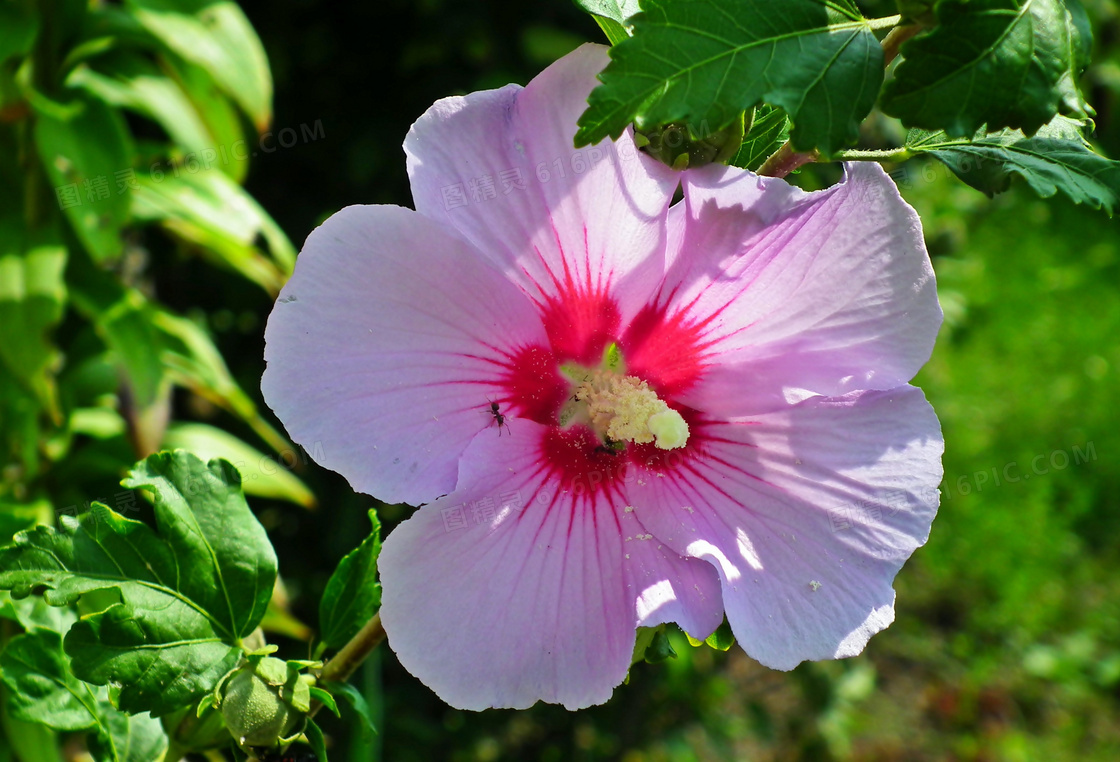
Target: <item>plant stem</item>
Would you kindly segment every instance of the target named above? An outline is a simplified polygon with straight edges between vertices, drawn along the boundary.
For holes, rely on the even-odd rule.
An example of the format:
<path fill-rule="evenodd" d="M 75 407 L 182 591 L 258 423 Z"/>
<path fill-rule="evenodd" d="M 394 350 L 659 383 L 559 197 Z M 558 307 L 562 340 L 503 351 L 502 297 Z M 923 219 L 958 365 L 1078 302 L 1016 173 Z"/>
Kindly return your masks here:
<path fill-rule="evenodd" d="M 802 165 L 816 161 L 820 158 L 819 152 L 815 149 L 809 152 L 799 153 L 793 150 L 791 142 L 787 141 L 758 168 L 757 175 L 783 178 Z"/>
<path fill-rule="evenodd" d="M 362 663 L 380 644 L 385 639 L 386 634 L 380 620 L 379 614 L 375 614 L 357 634 L 333 657 L 327 662 L 319 676 L 322 682 L 346 682 Z"/>
<path fill-rule="evenodd" d="M 794 152 L 791 143 L 787 141 L 763 163 L 756 173 L 763 176 L 784 177 L 802 165 L 820 160 L 820 155 L 817 150 L 803 153 Z M 913 37 L 925 28 L 920 24 L 910 24 L 903 26 L 896 26 L 902 17 L 898 15 L 879 19 L 868 19 L 867 24 L 874 30 L 894 27 L 881 42 L 884 53 L 884 67 L 888 65 L 897 57 L 901 44 Z M 841 158 L 855 160 L 875 160 L 894 157 L 898 152 L 845 151 L 840 154 Z M 899 160 L 910 157 L 900 155 Z"/>
<path fill-rule="evenodd" d="M 888 66 L 898 55 L 901 44 L 912 38 L 924 29 L 923 25 L 915 23 L 897 27 L 891 30 L 883 40 L 881 44 L 884 52 L 884 67 Z"/>
<path fill-rule="evenodd" d="M 908 147 L 899 147 L 899 148 L 879 150 L 849 150 L 840 152 L 838 158 L 844 161 L 881 161 L 885 160 L 896 161 L 904 161 L 912 157 L 915 152 Z"/>
<path fill-rule="evenodd" d="M 872 19 L 866 19 L 867 25 L 873 30 L 890 29 L 888 28 L 895 27 L 901 20 L 901 15 L 894 15 L 894 16 Z"/>

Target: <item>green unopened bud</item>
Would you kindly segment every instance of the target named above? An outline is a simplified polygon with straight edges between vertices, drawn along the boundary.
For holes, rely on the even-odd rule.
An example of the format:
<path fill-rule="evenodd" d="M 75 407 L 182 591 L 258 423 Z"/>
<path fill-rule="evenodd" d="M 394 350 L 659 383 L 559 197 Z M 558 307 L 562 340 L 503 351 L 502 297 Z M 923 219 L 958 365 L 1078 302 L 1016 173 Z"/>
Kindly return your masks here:
<path fill-rule="evenodd" d="M 731 124 L 719 130 L 712 131 L 704 121 L 698 125 L 674 122 L 657 128 L 635 130 L 635 142 L 641 150 L 676 170 L 699 167 L 714 162 L 725 162 L 733 157 L 742 145 L 743 138 L 753 121 L 753 109 L 739 115 Z"/>
<path fill-rule="evenodd" d="M 243 749 L 254 747 L 273 748 L 292 735 L 300 725 L 305 715 L 290 703 L 290 690 L 284 690 L 289 678 L 288 665 L 282 660 L 271 657 L 266 657 L 255 662 L 251 661 L 232 675 L 226 683 L 220 707 L 228 729 Z"/>

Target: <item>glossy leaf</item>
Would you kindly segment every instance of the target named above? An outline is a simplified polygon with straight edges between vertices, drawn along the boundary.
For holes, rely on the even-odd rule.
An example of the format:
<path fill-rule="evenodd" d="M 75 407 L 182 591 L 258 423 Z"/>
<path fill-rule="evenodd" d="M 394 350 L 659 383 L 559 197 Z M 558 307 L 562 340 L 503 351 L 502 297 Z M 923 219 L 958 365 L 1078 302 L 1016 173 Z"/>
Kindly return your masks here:
<path fill-rule="evenodd" d="M 10 691 L 9 706 L 15 716 L 25 721 L 40 723 L 56 730 L 71 731 L 87 729 L 97 724 L 98 700 L 96 689 L 78 679 L 70 670 L 62 645 L 62 635 L 46 628 L 14 637 L 0 653 L 0 675 Z"/>
<path fill-rule="evenodd" d="M 44 526 L 18 535 L 15 544 L 0 551 L 0 587 L 19 597 L 44 587 L 47 602 L 63 606 L 94 590 L 116 590 L 121 601 L 81 619 L 66 636 L 65 645 L 76 676 L 94 684 L 120 683 L 120 709 L 129 712 L 150 711 L 157 716 L 174 710 L 209 691 L 239 661 L 240 639 L 252 632 L 265 612 L 276 575 L 276 558 L 263 529 L 245 504 L 236 470 L 223 460 L 206 464 L 187 452 L 156 453 L 136 466 L 123 485 L 152 492 L 158 533 L 143 523 L 126 518 L 97 503 L 76 520 L 65 519 L 62 532 Z"/>
<path fill-rule="evenodd" d="M 986 125 L 989 132 L 1012 127 L 1031 135 L 1060 112 L 1082 116 L 1091 111 L 1077 90 L 1076 79 L 1087 64 L 1092 36 L 1084 11 L 1076 0 L 1065 3 L 1060 0 L 944 0 L 936 5 L 938 26 L 902 45 L 902 60 L 883 92 L 882 107 L 885 112 L 902 120 L 907 126 L 947 132 L 951 137 L 969 137 Z"/>
<path fill-rule="evenodd" d="M 123 53 L 99 57 L 96 61 L 97 69 L 84 65 L 75 69 L 67 79 L 67 85 L 83 88 L 92 95 L 114 106 L 134 111 L 157 122 L 177 145 L 188 151 L 200 151 L 213 145 L 214 140 L 202 118 L 180 85 L 156 66 L 151 60 L 136 54 Z"/>
<path fill-rule="evenodd" d="M 612 45 L 616 44 L 629 37 L 629 19 L 640 10 L 638 0 L 575 0 L 576 4 L 591 15 L 603 31 Z"/>
<path fill-rule="evenodd" d="M 591 93 L 588 110 L 580 117 L 576 145 L 592 144 L 607 136 L 617 137 L 633 119 L 641 129 L 681 121 L 710 130 L 723 128 L 745 110 L 763 102 L 784 109 L 794 124 L 792 139 L 799 150 L 818 148 L 828 154 L 856 141 L 858 126 L 874 105 L 882 79 L 883 52 L 870 27 L 850 4 L 820 0 L 732 0 L 650 0 L 633 20 L 634 36 L 611 48 L 611 62 L 600 76 L 603 84 Z"/>
<path fill-rule="evenodd" d="M 981 135 L 971 140 L 955 140 L 943 132 L 935 133 L 913 130 L 907 137 L 907 147 L 914 153 L 929 153 L 944 163 L 967 184 L 990 195 L 1006 190 L 1013 175 L 1020 175 L 1041 197 L 1050 197 L 1060 191 L 1076 203 L 1084 203 L 1094 208 L 1103 208 L 1110 216 L 1120 202 L 1120 163 L 1095 153 L 1081 135 L 1075 121 L 1058 116 L 1054 121 L 1029 138 L 1019 131 L 1005 130 L 998 133 Z"/>
<path fill-rule="evenodd" d="M 351 707 L 359 721 L 359 729 L 366 744 L 371 743 L 378 732 L 372 718 L 372 712 L 364 695 L 354 686 L 348 683 L 337 683 L 329 685 L 335 696 L 344 698 Z"/>
<path fill-rule="evenodd" d="M 770 156 L 789 139 L 790 121 L 782 110 L 764 104 L 755 109 L 753 125 L 745 137 L 739 150 L 729 163 L 736 166 L 756 171 L 765 161 Z"/>
<path fill-rule="evenodd" d="M 76 678 L 70 670 L 61 634 L 48 630 L 38 630 L 14 637 L 0 655 L 0 671 L 10 691 L 9 706 L 16 717 L 62 731 L 90 730 L 90 745 L 95 759 L 119 762 L 149 762 L 162 758 L 168 747 L 168 740 L 160 722 L 147 715 L 128 716 L 111 705 L 106 688 L 92 686 Z"/>
<path fill-rule="evenodd" d="M 226 431 L 209 425 L 197 423 L 175 423 L 168 427 L 163 446 L 168 449 L 185 449 L 205 460 L 220 458 L 230 461 L 241 474 L 243 488 L 246 494 L 289 501 L 308 508 L 315 507 L 315 497 L 302 481 L 292 473 L 284 462 L 262 453 Z"/>
<path fill-rule="evenodd" d="M 358 547 L 344 557 L 328 581 L 320 603 L 320 638 L 323 645 L 332 651 L 340 648 L 356 634 L 379 609 L 381 597 L 381 588 L 376 576 L 377 560 L 381 547 L 379 522 L 375 510 L 368 513 L 372 524 L 371 532 Z"/>
<path fill-rule="evenodd" d="M 258 36 L 238 5 L 227 0 L 128 0 L 126 6 L 142 26 L 178 55 L 204 68 L 218 85 L 236 101 L 249 116 L 259 131 L 264 131 L 271 120 L 272 81 L 265 52 Z"/>
<path fill-rule="evenodd" d="M 178 168 L 178 177 L 164 173 L 139 177 L 139 187 L 133 195 L 133 211 L 139 221 L 157 222 L 175 236 L 196 247 L 201 256 L 237 271 L 272 294 L 277 293 L 294 266 L 295 250 L 279 227 L 245 190 L 223 173 L 197 163 Z M 256 244 L 259 236 L 267 242 L 271 257 L 264 254 Z"/>

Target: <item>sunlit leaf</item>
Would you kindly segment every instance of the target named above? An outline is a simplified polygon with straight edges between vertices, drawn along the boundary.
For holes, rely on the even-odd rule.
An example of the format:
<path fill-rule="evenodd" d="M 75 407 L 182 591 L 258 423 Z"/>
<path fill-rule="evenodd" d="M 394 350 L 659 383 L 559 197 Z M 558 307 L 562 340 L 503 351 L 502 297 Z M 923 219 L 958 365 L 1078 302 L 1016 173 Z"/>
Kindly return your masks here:
<path fill-rule="evenodd" d="M 989 131 L 1015 127 L 1030 135 L 1060 112 L 1084 116 L 1090 110 L 1077 89 L 1077 79 L 1087 63 L 1092 34 L 1080 3 L 1057 0 L 944 0 L 936 5 L 938 26 L 902 45 L 903 59 L 884 89 L 882 105 L 885 112 L 902 120 L 909 127 L 946 131 L 952 137 L 969 137 L 986 125 Z"/>
<path fill-rule="evenodd" d="M 69 668 L 69 660 L 63 650 L 63 638 L 59 633 L 49 630 L 38 630 L 14 637 L 0 655 L 0 672 L 10 691 L 9 706 L 16 717 L 62 731 L 91 730 L 91 744 L 96 759 L 120 762 L 150 762 L 161 758 L 167 749 L 168 740 L 159 721 L 148 715 L 128 716 L 111 706 L 105 687 L 92 686 L 76 678 Z"/>
<path fill-rule="evenodd" d="M 224 0 L 127 0 L 126 6 L 142 25 L 178 55 L 204 68 L 211 76 L 248 114 L 259 131 L 265 131 L 271 119 L 272 81 L 265 51 L 250 22 L 236 3 Z"/>
<path fill-rule="evenodd" d="M 220 458 L 230 461 L 241 474 L 243 488 L 246 494 L 289 501 L 308 508 L 314 507 L 316 502 L 313 493 L 293 474 L 284 461 L 264 454 L 224 430 L 201 423 L 173 423 L 167 430 L 163 445 L 166 449 L 186 449 L 205 460 Z"/>
<path fill-rule="evenodd" d="M 739 150 L 729 163 L 732 165 L 756 171 L 762 163 L 788 140 L 790 127 L 789 119 L 782 110 L 765 105 L 756 108 L 752 127 L 745 137 Z"/>
<path fill-rule="evenodd" d="M 240 273 L 272 294 L 277 293 L 294 266 L 295 250 L 277 225 L 247 192 L 224 173 L 195 164 L 178 169 L 178 177 L 167 174 L 139 177 L 139 187 L 133 194 L 133 211 L 139 221 L 157 222 L 174 235 L 197 248 L 201 255 Z M 266 256 L 257 245 L 258 237 L 267 242 L 271 256 Z"/>
<path fill-rule="evenodd" d="M 381 547 L 380 526 L 375 510 L 368 513 L 372 524 L 371 532 L 358 547 L 343 558 L 327 584 L 320 603 L 320 640 L 327 649 L 336 650 L 356 635 L 380 607 L 381 587 L 377 580 L 377 560 Z"/>
<path fill-rule="evenodd" d="M 119 180 L 131 171 L 132 144 L 120 114 L 99 100 L 83 99 L 72 102 L 73 108 L 65 112 L 39 110 L 35 122 L 35 138 L 40 157 L 52 184 L 52 198 L 66 215 L 79 239 L 97 262 L 103 262 L 117 258 L 123 250 L 121 231 L 129 218 L 129 199 Z"/>
<path fill-rule="evenodd" d="M 588 110 L 580 117 L 576 145 L 592 144 L 607 136 L 618 137 L 632 120 L 642 129 L 681 121 L 713 131 L 729 124 L 743 111 L 764 102 L 784 109 L 793 122 L 792 140 L 801 151 L 817 147 L 828 154 L 856 141 L 859 124 L 873 107 L 882 79 L 883 51 L 869 26 L 850 3 L 819 0 L 730 0 L 649 0 L 633 21 L 634 36 L 611 47 L 611 62 L 600 76 L 603 84 L 591 93 Z"/>
<path fill-rule="evenodd" d="M 64 639 L 75 675 L 94 684 L 120 683 L 119 706 L 126 712 L 150 711 L 157 716 L 176 709 L 207 692 L 239 661 L 241 640 L 256 628 L 268 605 L 276 575 L 276 557 L 262 527 L 249 510 L 240 489 L 240 477 L 231 464 L 217 460 L 206 464 L 187 452 L 158 453 L 139 463 L 123 485 L 152 492 L 157 530 L 122 516 L 98 503 L 76 520 L 64 519 L 63 531 L 41 526 L 17 536 L 15 545 L 0 550 L 0 587 L 19 597 L 42 588 L 47 602 L 63 606 L 94 590 L 116 590 L 120 601 L 81 619 Z"/>
<path fill-rule="evenodd" d="M 967 184 L 990 195 L 1006 190 L 1013 175 L 1020 175 L 1041 197 L 1049 197 L 1060 191 L 1076 203 L 1084 203 L 1094 208 L 1103 208 L 1110 216 L 1120 202 L 1120 163 L 1097 154 L 1084 139 L 1073 120 L 1060 116 L 1029 138 L 1015 129 L 989 134 L 981 134 L 970 140 L 954 139 L 943 132 L 933 133 L 913 129 L 907 137 L 907 147 L 914 153 L 928 153 L 944 163 Z"/>

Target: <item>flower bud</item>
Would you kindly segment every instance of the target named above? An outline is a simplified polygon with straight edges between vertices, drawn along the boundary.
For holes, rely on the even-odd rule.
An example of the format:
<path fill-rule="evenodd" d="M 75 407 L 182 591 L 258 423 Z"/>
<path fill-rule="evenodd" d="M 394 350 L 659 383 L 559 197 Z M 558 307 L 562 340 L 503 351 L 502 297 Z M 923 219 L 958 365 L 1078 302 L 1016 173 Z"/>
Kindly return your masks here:
<path fill-rule="evenodd" d="M 291 736 L 305 714 L 293 707 L 285 697 L 285 684 L 288 678 L 288 665 L 282 660 L 266 656 L 255 663 L 251 661 L 236 672 L 227 681 L 221 703 L 221 711 L 230 732 L 242 747 L 276 747 L 281 740 Z"/>

